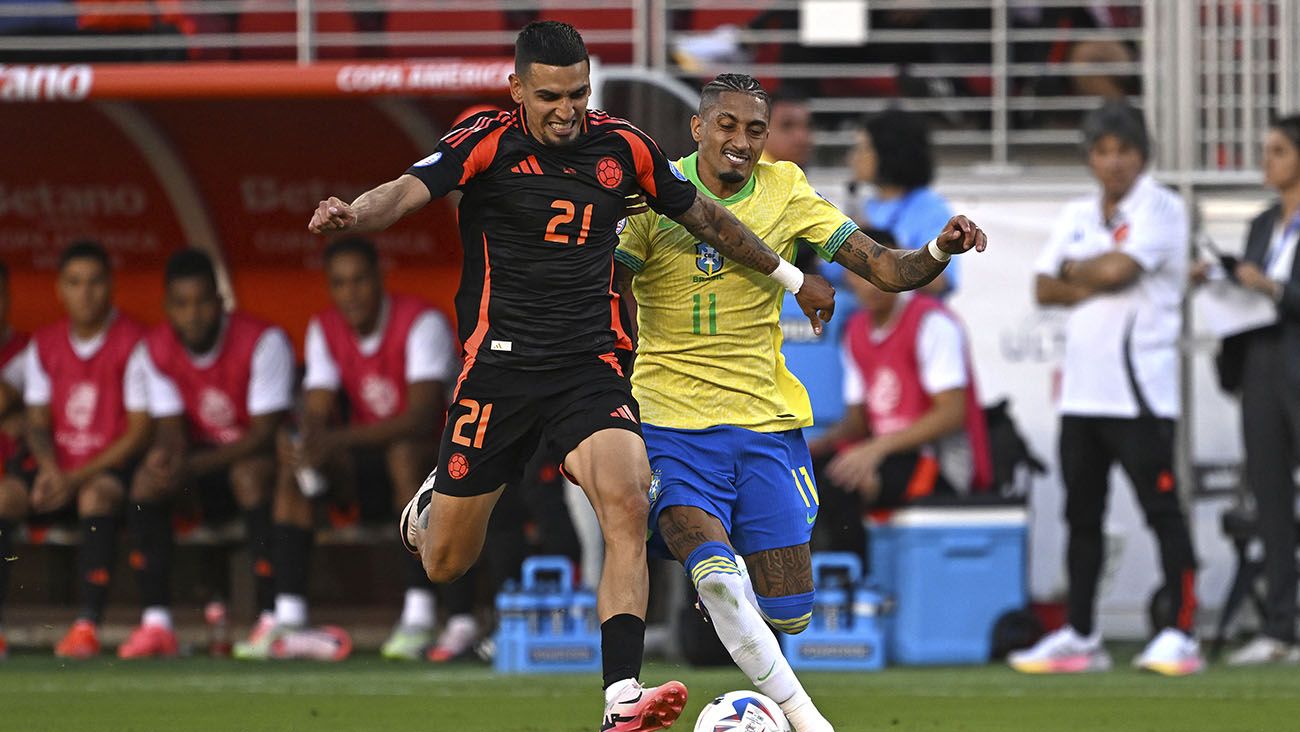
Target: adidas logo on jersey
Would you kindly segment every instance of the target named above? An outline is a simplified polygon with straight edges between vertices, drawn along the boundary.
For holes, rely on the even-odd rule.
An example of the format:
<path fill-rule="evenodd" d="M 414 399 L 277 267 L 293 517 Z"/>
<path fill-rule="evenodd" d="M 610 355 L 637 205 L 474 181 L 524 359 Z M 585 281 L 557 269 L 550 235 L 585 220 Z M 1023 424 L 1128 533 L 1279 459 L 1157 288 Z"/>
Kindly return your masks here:
<path fill-rule="evenodd" d="M 534 154 L 529 156 L 521 161 L 510 169 L 513 172 L 523 174 L 533 174 L 542 175 L 542 170 Z"/>

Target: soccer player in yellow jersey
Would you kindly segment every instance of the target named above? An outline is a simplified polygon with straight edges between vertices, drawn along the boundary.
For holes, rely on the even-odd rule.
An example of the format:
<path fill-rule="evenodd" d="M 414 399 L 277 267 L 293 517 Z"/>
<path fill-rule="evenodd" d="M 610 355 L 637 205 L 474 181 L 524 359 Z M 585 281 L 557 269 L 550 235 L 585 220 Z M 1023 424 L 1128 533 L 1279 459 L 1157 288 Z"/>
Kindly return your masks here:
<path fill-rule="evenodd" d="M 622 227 L 616 258 L 619 287 L 636 302 L 639 342 L 632 380 L 652 469 L 650 522 L 652 550 L 667 551 L 685 566 L 723 644 L 760 691 L 779 703 L 796 732 L 824 732 L 832 729 L 799 684 L 764 621 L 783 633 L 801 633 L 812 615 L 813 587 L 808 544 L 819 506 L 803 429 L 813 424 L 807 391 L 784 366 L 779 325 L 783 291 L 763 276 L 731 262 L 671 220 L 648 211 L 629 218 Z M 814 190 L 794 163 L 760 163 L 770 114 L 768 95 L 752 77 L 725 73 L 705 86 L 691 126 L 699 151 L 675 163 L 681 174 L 728 209 L 788 261 L 801 241 L 889 292 L 917 288 L 939 275 L 951 255 L 986 246 L 983 232 L 963 216 L 954 217 L 927 247 L 907 252 L 882 248 Z"/>

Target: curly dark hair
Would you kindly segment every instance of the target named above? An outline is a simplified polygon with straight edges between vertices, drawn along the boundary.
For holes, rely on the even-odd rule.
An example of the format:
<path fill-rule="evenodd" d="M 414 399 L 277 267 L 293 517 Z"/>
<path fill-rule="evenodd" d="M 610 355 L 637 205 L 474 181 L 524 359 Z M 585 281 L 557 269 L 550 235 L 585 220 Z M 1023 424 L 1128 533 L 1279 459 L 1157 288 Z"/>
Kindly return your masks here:
<path fill-rule="evenodd" d="M 749 75 L 736 73 L 725 73 L 717 76 L 702 88 L 698 110 L 698 114 L 703 117 L 706 111 L 716 103 L 721 94 L 728 92 L 737 92 L 750 94 L 764 102 L 770 113 L 771 97 L 756 79 Z"/>
<path fill-rule="evenodd" d="M 864 126 L 871 139 L 878 163 L 875 184 L 900 186 L 908 191 L 931 184 L 934 177 L 934 164 L 929 129 L 924 116 L 898 109 L 892 109 L 867 119 Z"/>
<path fill-rule="evenodd" d="M 1270 124 L 1270 128 L 1277 130 L 1285 136 L 1295 148 L 1300 149 L 1300 114 L 1294 114 L 1274 119 Z"/>

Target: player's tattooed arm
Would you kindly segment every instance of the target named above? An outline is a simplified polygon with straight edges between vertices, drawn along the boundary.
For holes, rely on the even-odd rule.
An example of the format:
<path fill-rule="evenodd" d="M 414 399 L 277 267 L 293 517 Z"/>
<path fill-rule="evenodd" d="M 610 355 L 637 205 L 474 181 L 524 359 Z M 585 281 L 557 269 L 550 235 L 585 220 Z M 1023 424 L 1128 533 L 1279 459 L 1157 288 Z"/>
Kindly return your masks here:
<path fill-rule="evenodd" d="M 771 274 L 778 266 L 780 257 L 724 207 L 705 195 L 697 195 L 695 201 L 687 211 L 674 219 L 700 240 L 712 245 L 727 258 L 764 274 Z"/>
<path fill-rule="evenodd" d="M 880 244 L 860 231 L 855 231 L 837 251 L 833 259 L 886 292 L 898 292 L 922 287 L 937 277 L 947 267 L 947 258 L 937 259 L 928 246 L 909 251 L 891 249 Z M 948 255 L 960 254 L 971 249 L 982 252 L 987 247 L 987 237 L 981 229 L 963 215 L 951 218 L 935 241 L 935 245 Z"/>
<path fill-rule="evenodd" d="M 781 597 L 813 591 L 813 585 L 809 544 L 793 546 L 753 553 L 745 556 L 745 561 L 757 594 L 766 597 Z"/>
<path fill-rule="evenodd" d="M 405 216 L 421 208 L 431 200 L 430 192 L 425 184 L 412 175 L 406 174 L 363 193 L 351 205 L 334 196 L 320 202 L 309 223 L 309 231 L 319 234 L 348 232 L 362 234 L 383 231 Z"/>

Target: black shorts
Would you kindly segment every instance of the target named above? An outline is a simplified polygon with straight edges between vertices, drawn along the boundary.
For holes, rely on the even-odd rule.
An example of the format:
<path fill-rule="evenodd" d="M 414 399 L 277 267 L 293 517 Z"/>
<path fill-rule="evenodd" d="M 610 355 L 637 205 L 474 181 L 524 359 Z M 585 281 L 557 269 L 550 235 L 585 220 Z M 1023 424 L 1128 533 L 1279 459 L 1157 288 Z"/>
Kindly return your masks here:
<path fill-rule="evenodd" d="M 546 456 L 558 462 L 593 433 L 610 428 L 626 429 L 640 435 L 639 411 L 628 382 L 611 364 L 594 357 L 590 363 L 561 370 L 518 371 L 477 363 L 457 389 L 456 401 L 450 408 L 440 444 L 438 468 L 434 489 L 439 493 L 456 496 L 475 496 L 492 492 L 504 484 L 516 483 L 540 444 Z"/>

